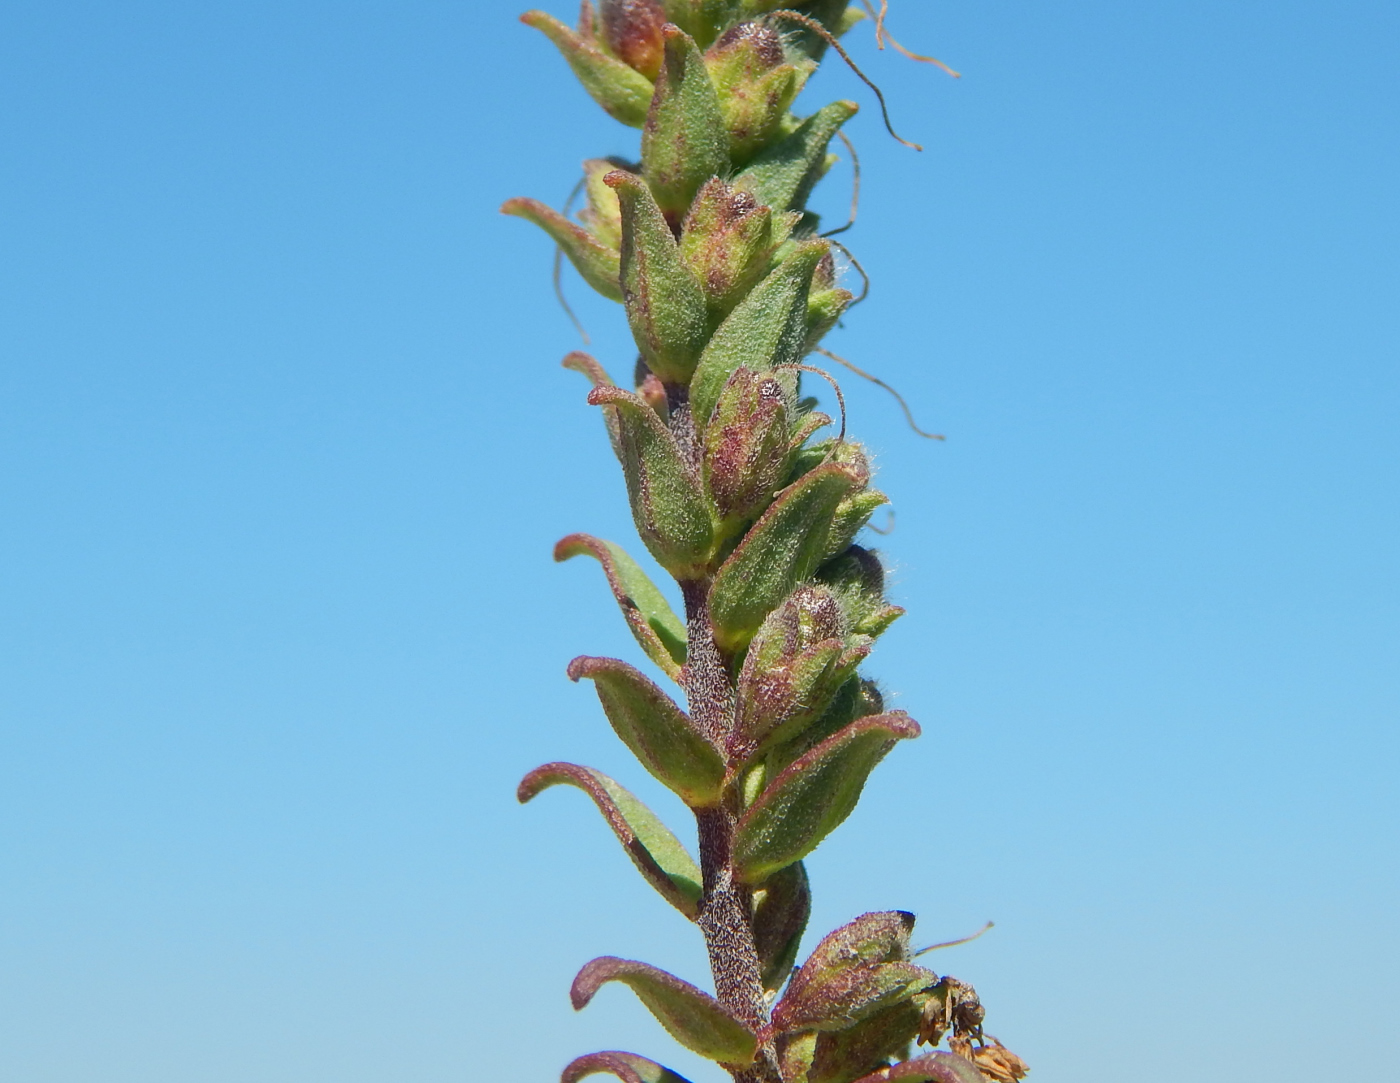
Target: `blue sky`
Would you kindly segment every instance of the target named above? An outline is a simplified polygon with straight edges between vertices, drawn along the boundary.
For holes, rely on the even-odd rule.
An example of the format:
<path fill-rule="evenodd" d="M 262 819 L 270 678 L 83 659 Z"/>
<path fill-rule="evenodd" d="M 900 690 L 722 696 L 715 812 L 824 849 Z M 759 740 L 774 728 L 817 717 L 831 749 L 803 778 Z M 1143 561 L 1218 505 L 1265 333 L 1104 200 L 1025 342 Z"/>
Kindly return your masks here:
<path fill-rule="evenodd" d="M 548 243 L 495 208 L 513 194 L 563 202 L 583 157 L 631 151 L 635 137 L 596 111 L 511 3 L 14 1 L 0 18 L 0 238 L 0 1077 L 28 1083 L 361 1083 L 552 1079 L 572 1055 L 626 1047 L 714 1080 L 616 989 L 576 1016 L 565 995 L 575 969 L 597 953 L 642 958 L 701 981 L 706 967 L 693 931 L 643 886 L 580 795 L 554 791 L 523 810 L 512 799 L 518 776 L 544 760 L 573 759 L 613 773 L 684 825 L 562 670 L 576 653 L 637 655 L 594 567 L 549 562 L 552 541 L 574 530 L 631 538 L 620 482 L 580 379 L 556 364 L 579 341 L 550 297 Z M 1032 1062 L 1037 1083 L 1305 1080 L 1333 1056 L 1377 1079 L 1400 1056 L 1396 721 L 1400 711 L 1400 486 L 1396 7 L 1373 0 L 1136 4 L 907 1 L 893 5 L 895 33 L 965 72 L 958 82 L 852 39 L 919 155 L 883 136 L 869 94 L 844 70 L 825 70 L 802 101 L 856 98 L 866 200 L 851 242 L 875 287 L 829 344 L 898 385 L 946 445 L 914 438 L 883 392 L 845 379 L 853 431 L 873 447 L 898 518 L 882 545 L 906 617 L 882 642 L 870 668 L 927 732 L 883 765 L 861 808 L 813 861 L 817 931 L 873 908 L 915 909 L 927 941 L 998 926 L 937 963 L 980 989 L 995 1033 Z M 619 373 L 631 366 L 619 310 L 567 282 L 599 357 Z M 849 194 L 843 163 L 817 201 L 836 221 Z"/>

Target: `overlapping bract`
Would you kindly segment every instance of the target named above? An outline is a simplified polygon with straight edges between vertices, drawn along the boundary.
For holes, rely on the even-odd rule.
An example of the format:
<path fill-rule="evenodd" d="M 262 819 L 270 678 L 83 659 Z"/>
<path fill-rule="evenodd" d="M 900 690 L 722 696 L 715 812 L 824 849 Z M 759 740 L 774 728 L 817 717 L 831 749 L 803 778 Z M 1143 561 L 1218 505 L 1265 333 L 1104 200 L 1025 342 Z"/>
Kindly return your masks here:
<path fill-rule="evenodd" d="M 559 542 L 554 557 L 593 556 L 645 657 L 686 692 L 688 710 L 642 673 L 618 659 L 580 657 L 568 666 L 571 679 L 592 681 L 614 731 L 639 762 L 704 822 L 699 863 L 653 812 L 606 774 L 574 764 L 546 764 L 520 784 L 522 802 L 553 785 L 570 785 L 588 794 L 644 878 L 673 906 L 712 935 L 709 909 L 725 891 L 743 926 L 709 945 L 717 979 L 728 964 L 715 953 L 749 952 L 753 988 L 748 1003 L 726 1002 L 647 964 L 604 956 L 584 966 L 573 986 L 573 1004 L 581 1009 L 606 982 L 626 984 L 680 1044 L 757 1083 L 850 1083 L 898 1078 L 967 1083 L 992 1059 L 962 987 L 910 961 L 911 914 L 867 914 L 823 939 L 800 969 L 793 971 L 812 905 L 803 859 L 851 813 L 871 772 L 895 744 L 920 732 L 907 714 L 884 711 L 881 695 L 856 670 L 902 609 L 887 603 L 879 557 L 854 539 L 886 496 L 872 488 L 869 458 L 855 441 L 816 437 L 831 421 L 800 391 L 805 358 L 853 303 L 805 201 L 834 160 L 829 144 L 858 107 L 842 100 L 800 117 L 793 104 L 830 43 L 858 20 L 861 9 L 842 0 L 584 0 L 577 29 L 539 11 L 522 17 L 555 43 L 590 96 L 617 120 L 641 130 L 639 162 L 595 158 L 583 163 L 587 205 L 575 220 L 530 198 L 512 199 L 503 210 L 541 226 L 594 290 L 622 304 L 639 353 L 633 390 L 618 386 L 595 359 L 575 352 L 564 363 L 587 376 L 621 468 L 636 530 L 652 559 L 678 582 L 686 618 L 622 547 L 581 533 Z M 630 1083 L 684 1083 L 673 1072 L 635 1053 L 607 1052 L 579 1058 L 564 1071 L 564 1083 L 606 1073 Z M 907 1059 L 912 1041 L 962 1040 L 962 1051 Z"/>

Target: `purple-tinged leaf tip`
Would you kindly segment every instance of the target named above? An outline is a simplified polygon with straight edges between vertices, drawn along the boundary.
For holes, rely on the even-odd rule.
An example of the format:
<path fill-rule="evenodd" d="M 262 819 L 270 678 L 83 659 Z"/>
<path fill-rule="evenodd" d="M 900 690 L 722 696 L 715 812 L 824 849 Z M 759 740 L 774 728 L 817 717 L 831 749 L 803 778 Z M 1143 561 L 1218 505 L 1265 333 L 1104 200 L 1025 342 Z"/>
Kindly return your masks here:
<path fill-rule="evenodd" d="M 952 1053 L 933 1052 L 859 1078 L 855 1083 L 986 1083 L 985 1078 L 970 1062 Z"/>
<path fill-rule="evenodd" d="M 614 1075 L 625 1083 L 689 1083 L 685 1078 L 646 1058 L 622 1051 L 604 1051 L 577 1058 L 567 1066 L 561 1076 L 561 1083 L 574 1083 L 588 1076 L 607 1073 Z"/>
<path fill-rule="evenodd" d="M 610 588 L 634 636 L 649 658 L 673 679 L 679 679 L 681 666 L 686 662 L 687 632 L 684 622 L 677 616 L 664 596 L 635 561 L 619 545 L 577 532 L 562 539 L 554 547 L 554 559 L 561 562 L 585 553 L 594 557 L 602 566 Z"/>
<path fill-rule="evenodd" d="M 569 993 L 575 1010 L 585 1007 L 603 984 L 614 981 L 628 985 L 677 1042 L 694 1052 L 721 1063 L 743 1066 L 752 1062 L 757 1050 L 757 1039 L 751 1031 L 712 996 L 667 972 L 643 963 L 612 957 L 600 957 L 586 964 L 576 977 Z"/>
<path fill-rule="evenodd" d="M 520 784 L 517 795 L 521 803 L 526 803 L 547 788 L 561 784 L 574 786 L 590 796 L 643 876 L 670 903 L 692 920 L 697 916 L 702 889 L 700 869 L 683 845 L 648 807 L 609 777 L 592 769 L 568 763 L 557 762 L 545 765 L 527 774 Z"/>

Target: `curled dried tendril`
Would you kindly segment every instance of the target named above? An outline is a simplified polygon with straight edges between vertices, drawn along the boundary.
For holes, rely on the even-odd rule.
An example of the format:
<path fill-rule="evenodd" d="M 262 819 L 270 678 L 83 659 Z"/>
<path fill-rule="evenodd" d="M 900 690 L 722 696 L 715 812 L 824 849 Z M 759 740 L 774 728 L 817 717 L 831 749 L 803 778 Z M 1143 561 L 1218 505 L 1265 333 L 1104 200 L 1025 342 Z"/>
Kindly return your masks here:
<path fill-rule="evenodd" d="M 857 375 L 871 382 L 885 390 L 895 398 L 904 413 L 907 423 L 913 431 L 924 438 L 942 441 L 946 439 L 944 435 L 923 430 L 916 422 L 911 410 L 903 396 L 890 385 L 846 359 L 818 345 L 814 351 L 842 365 Z"/>
<path fill-rule="evenodd" d="M 848 220 L 844 225 L 820 234 L 824 238 L 830 238 L 851 229 L 856 223 L 858 213 L 861 187 L 861 169 L 858 155 L 854 145 L 847 135 L 842 130 L 835 133 L 845 146 L 851 156 L 852 168 L 852 186 L 851 205 Z"/>
<path fill-rule="evenodd" d="M 994 922 L 988 920 L 983 927 L 973 934 L 957 939 L 933 944 L 912 953 L 911 958 L 920 956 L 933 951 L 965 944 L 976 940 L 994 927 Z"/>
<path fill-rule="evenodd" d="M 833 35 L 817 21 L 803 14 L 785 9 L 771 12 L 766 18 L 795 22 L 823 38 L 830 47 L 834 49 L 861 81 L 865 83 L 874 93 L 880 105 L 884 124 L 890 135 L 898 142 L 917 151 L 925 149 L 921 145 L 902 138 L 893 128 L 884 94 L 876 84 L 863 72 Z"/>
<path fill-rule="evenodd" d="M 837 399 L 840 415 L 840 429 L 831 454 L 834 454 L 835 446 L 844 443 L 847 423 L 847 413 L 844 395 L 838 381 L 829 373 L 817 367 L 798 363 L 777 366 L 775 370 L 799 370 L 817 375 L 827 380 L 831 385 Z"/>
<path fill-rule="evenodd" d="M 912 52 L 897 41 L 889 31 L 885 24 L 888 14 L 889 0 L 881 0 L 880 10 L 876 12 L 870 0 L 861 0 L 862 5 L 875 22 L 875 35 L 878 48 L 884 50 L 886 41 L 897 51 L 913 61 L 935 65 L 954 78 L 961 78 L 961 74 L 937 58 Z"/>
<path fill-rule="evenodd" d="M 569 303 L 564 292 L 562 282 L 562 265 L 564 254 L 563 246 L 555 245 L 552 268 L 552 283 L 556 299 L 579 335 L 584 345 L 591 345 L 591 338 Z M 572 209 L 573 205 L 582 191 L 586 178 L 580 178 L 575 184 L 563 207 L 563 214 L 567 217 Z"/>

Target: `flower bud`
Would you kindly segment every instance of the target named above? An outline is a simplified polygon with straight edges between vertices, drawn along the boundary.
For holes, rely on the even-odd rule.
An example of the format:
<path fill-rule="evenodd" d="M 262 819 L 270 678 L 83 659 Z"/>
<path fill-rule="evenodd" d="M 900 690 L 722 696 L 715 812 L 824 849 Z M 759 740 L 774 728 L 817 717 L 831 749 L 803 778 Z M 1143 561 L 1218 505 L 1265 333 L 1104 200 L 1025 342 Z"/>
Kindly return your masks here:
<path fill-rule="evenodd" d="M 728 314 L 749 292 L 769 268 L 771 257 L 787 231 L 788 221 L 775 222 L 770 209 L 760 205 L 750 193 L 738 191 L 717 177 L 708 181 L 700 190 L 685 221 L 680 241 L 681 256 L 704 290 L 712 313 L 720 318 Z"/>
<path fill-rule="evenodd" d="M 793 977 L 785 994 L 773 1010 L 774 1026 L 781 1030 L 812 1029 L 838 1031 L 847 1029 L 881 1010 L 905 1001 L 938 983 L 938 975 L 908 962 L 908 939 L 914 915 L 894 911 L 865 915 L 827 935 Z"/>
<path fill-rule="evenodd" d="M 766 618 L 752 641 L 738 680 L 738 724 L 735 735 L 738 746 L 730 752 L 747 756 L 760 749 L 790 738 L 807 723 L 821 715 L 870 650 L 866 637 L 849 637 L 842 609 L 834 594 L 823 587 L 809 585 L 798 588 L 781 606 Z"/>
<path fill-rule="evenodd" d="M 601 0 L 600 9 L 601 25 L 605 41 L 612 53 L 649 79 L 654 80 L 661 67 L 663 51 L 662 27 L 666 21 L 665 13 L 658 0 Z"/>
<path fill-rule="evenodd" d="M 884 713 L 884 700 L 875 682 L 853 675 L 840 687 L 822 716 L 804 726 L 785 744 L 774 746 L 767 759 L 767 767 L 770 774 L 777 774 L 798 757 L 859 719 Z"/>
<path fill-rule="evenodd" d="M 842 553 L 828 561 L 818 572 L 818 580 L 832 590 L 852 631 L 875 638 L 905 613 L 901 607 L 886 604 L 884 597 L 884 574 L 879 559 L 873 551 L 852 544 Z"/>
<path fill-rule="evenodd" d="M 766 618 L 751 642 L 742 673 L 748 675 L 747 683 L 757 688 L 766 671 L 782 668 L 812 647 L 832 639 L 843 640 L 846 632 L 844 616 L 836 597 L 825 587 L 806 585 L 798 588 Z M 745 677 L 741 675 L 741 687 L 745 682 Z"/>
<path fill-rule="evenodd" d="M 788 110 L 816 66 L 811 60 L 787 63 L 781 35 L 772 27 L 764 23 L 744 22 L 727 30 L 706 53 L 706 63 L 720 95 L 720 104 L 730 141 L 731 158 L 741 167 L 762 148 L 773 141 L 788 116 Z"/>
<path fill-rule="evenodd" d="M 790 459 L 786 395 L 777 380 L 742 367 L 733 374 L 725 388 L 704 435 L 703 478 L 719 522 L 721 538 L 730 536 L 767 508 L 786 475 Z"/>

